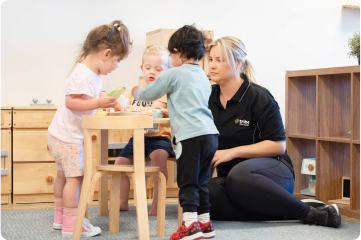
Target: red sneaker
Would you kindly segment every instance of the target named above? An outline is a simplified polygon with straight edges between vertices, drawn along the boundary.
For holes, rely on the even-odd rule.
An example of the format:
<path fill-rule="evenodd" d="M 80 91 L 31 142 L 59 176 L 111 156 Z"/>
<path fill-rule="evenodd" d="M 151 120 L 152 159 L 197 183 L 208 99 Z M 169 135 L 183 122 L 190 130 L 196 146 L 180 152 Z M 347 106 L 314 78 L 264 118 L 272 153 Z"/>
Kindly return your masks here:
<path fill-rule="evenodd" d="M 182 224 L 180 227 L 170 238 L 170 240 L 177 240 L 181 239 L 186 240 L 194 240 L 201 239 L 203 238 L 203 234 L 200 227 L 198 222 L 194 222 L 187 228 L 184 223 L 184 220 Z"/>
<path fill-rule="evenodd" d="M 210 221 L 205 223 L 204 224 L 200 222 L 198 222 L 200 226 L 200 227 L 205 239 L 211 238 L 215 237 L 215 233 L 212 222 Z"/>

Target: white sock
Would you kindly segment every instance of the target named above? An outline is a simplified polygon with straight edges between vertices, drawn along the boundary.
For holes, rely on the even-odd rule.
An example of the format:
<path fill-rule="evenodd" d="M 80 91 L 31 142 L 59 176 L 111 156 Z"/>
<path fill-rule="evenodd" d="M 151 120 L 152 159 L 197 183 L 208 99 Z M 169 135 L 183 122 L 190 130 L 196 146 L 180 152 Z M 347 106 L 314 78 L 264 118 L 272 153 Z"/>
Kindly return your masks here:
<path fill-rule="evenodd" d="M 199 221 L 197 219 L 197 212 L 184 212 L 183 215 L 183 221 L 185 222 L 185 226 L 188 227 L 194 222 L 195 222 Z"/>
<path fill-rule="evenodd" d="M 205 213 L 198 215 L 198 221 L 202 223 L 206 223 L 210 221 L 210 214 L 208 213 Z"/>

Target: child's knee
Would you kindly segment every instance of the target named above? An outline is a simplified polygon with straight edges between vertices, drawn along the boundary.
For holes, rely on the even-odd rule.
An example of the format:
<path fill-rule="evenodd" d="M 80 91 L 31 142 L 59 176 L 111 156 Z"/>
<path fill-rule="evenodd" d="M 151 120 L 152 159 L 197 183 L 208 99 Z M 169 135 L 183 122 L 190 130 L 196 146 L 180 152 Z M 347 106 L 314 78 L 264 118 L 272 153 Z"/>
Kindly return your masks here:
<path fill-rule="evenodd" d="M 115 162 L 114 164 L 117 165 L 131 165 L 133 164 L 131 160 L 127 158 L 122 157 L 118 157 Z"/>
<path fill-rule="evenodd" d="M 75 177 L 67 177 L 66 179 L 67 185 L 68 183 L 72 184 L 79 185 L 82 183 L 83 177 L 84 176 L 79 176 Z"/>
<path fill-rule="evenodd" d="M 57 171 L 56 180 L 59 181 L 65 181 L 66 179 L 64 172 L 65 171 L 59 170 Z"/>
<path fill-rule="evenodd" d="M 152 157 L 151 160 L 151 165 L 154 166 L 166 166 L 167 162 L 167 158 L 169 157 L 164 156 L 162 157 Z"/>
<path fill-rule="evenodd" d="M 149 156 L 151 160 L 153 166 L 155 163 L 162 164 L 166 163 L 166 162 L 169 156 L 169 154 L 166 150 L 162 149 L 156 149 L 158 150 L 154 150 Z"/>

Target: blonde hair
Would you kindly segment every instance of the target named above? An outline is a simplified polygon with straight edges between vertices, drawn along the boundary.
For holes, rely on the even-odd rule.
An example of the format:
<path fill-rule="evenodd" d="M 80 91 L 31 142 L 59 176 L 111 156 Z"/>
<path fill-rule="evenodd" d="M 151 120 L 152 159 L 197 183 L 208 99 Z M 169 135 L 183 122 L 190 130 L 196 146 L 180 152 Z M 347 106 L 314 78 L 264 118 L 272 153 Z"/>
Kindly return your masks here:
<path fill-rule="evenodd" d="M 144 58 L 147 56 L 152 55 L 156 55 L 162 57 L 162 61 L 164 65 L 168 68 L 171 67 L 172 63 L 172 60 L 169 52 L 167 48 L 163 46 L 159 45 L 149 45 L 145 50 L 143 54 L 142 61 L 142 66 L 144 63 Z"/>
<path fill-rule="evenodd" d="M 227 36 L 222 38 L 215 40 L 209 45 L 209 50 L 214 46 L 218 46 L 220 51 L 220 55 L 221 59 L 227 59 L 228 64 L 233 71 L 236 71 L 236 66 L 238 62 L 242 62 L 242 66 L 240 70 L 240 77 L 243 73 L 248 77 L 251 82 L 255 83 L 256 81 L 255 75 L 253 67 L 250 62 L 246 59 L 247 51 L 243 42 L 239 39 L 234 37 Z M 225 55 L 224 57 L 221 55 Z"/>
<path fill-rule="evenodd" d="M 128 29 L 121 20 L 116 20 L 107 25 L 102 25 L 95 28 L 88 34 L 86 39 L 82 46 L 81 50 L 78 56 L 77 55 L 76 63 L 80 62 L 86 58 L 88 54 L 97 52 L 101 50 L 107 49 L 111 49 L 113 55 L 120 56 L 123 61 L 129 54 L 131 50 L 132 44 L 132 40 L 131 42 Z"/>

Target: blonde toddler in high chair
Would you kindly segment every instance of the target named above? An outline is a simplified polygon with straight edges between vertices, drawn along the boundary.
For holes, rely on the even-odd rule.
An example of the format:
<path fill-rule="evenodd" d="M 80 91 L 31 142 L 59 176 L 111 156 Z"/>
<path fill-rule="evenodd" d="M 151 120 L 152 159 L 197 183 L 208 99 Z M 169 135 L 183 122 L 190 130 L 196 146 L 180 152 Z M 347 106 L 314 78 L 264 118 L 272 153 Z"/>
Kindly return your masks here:
<path fill-rule="evenodd" d="M 163 127 L 156 124 L 152 129 L 145 129 L 145 158 L 149 156 L 152 166 L 160 167 L 160 171 L 164 174 L 167 180 L 167 158 L 173 158 L 175 156 L 170 139 L 171 135 L 170 127 Z M 146 85 L 151 85 L 161 73 L 170 67 L 172 62 L 169 51 L 165 47 L 158 45 L 152 45 L 147 47 L 143 55 L 141 68 Z M 133 97 L 132 92 L 128 96 L 130 103 L 127 108 L 135 109 L 144 111 L 158 109 L 167 109 L 167 96 L 165 95 L 154 101 L 142 101 Z M 121 177 L 120 202 L 120 211 L 128 211 L 129 207 L 128 202 L 130 185 L 129 178 L 123 174 Z M 116 165 L 133 165 L 133 138 L 131 138 L 128 143 L 121 152 L 115 162 Z M 157 215 L 158 195 L 158 179 L 154 177 L 154 196 L 152 204 L 147 215 Z M 167 114 L 167 111 L 162 111 Z"/>

